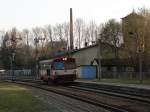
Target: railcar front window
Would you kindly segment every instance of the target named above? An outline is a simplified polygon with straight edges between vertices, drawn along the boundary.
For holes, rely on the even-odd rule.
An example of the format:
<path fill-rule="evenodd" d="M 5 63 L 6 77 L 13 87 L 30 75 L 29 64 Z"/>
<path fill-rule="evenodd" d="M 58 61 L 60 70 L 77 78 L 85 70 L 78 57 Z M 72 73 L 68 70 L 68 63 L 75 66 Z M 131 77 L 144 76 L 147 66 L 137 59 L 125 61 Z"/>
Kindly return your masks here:
<path fill-rule="evenodd" d="M 75 62 L 66 62 L 65 65 L 65 69 L 75 69 L 76 67 L 76 66 Z"/>
<path fill-rule="evenodd" d="M 64 62 L 54 62 L 54 69 L 59 70 L 63 70 L 64 68 Z"/>

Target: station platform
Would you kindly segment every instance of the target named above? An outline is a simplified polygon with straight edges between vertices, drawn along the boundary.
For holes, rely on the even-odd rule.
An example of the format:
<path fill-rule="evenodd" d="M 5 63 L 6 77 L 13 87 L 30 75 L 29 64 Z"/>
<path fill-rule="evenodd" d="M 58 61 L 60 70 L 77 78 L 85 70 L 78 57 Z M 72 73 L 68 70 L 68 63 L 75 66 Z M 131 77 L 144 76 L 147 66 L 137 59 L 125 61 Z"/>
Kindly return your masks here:
<path fill-rule="evenodd" d="M 108 86 L 106 85 L 111 86 L 116 86 L 124 88 L 133 88 L 137 89 L 146 90 L 150 91 L 150 84 L 139 84 L 141 83 L 137 84 L 132 84 L 118 83 L 112 83 L 102 82 L 98 80 L 94 79 L 95 80 L 83 79 L 78 79 L 74 82 L 88 83 L 91 84 L 104 85 Z"/>

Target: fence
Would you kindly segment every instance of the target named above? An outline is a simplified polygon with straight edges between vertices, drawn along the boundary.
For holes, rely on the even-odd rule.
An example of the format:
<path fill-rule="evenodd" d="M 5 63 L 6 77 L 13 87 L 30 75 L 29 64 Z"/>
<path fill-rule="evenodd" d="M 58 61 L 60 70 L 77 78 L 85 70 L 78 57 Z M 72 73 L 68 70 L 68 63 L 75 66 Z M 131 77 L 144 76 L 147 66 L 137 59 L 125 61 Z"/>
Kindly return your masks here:
<path fill-rule="evenodd" d="M 18 78 L 23 79 L 33 79 L 37 78 L 35 79 L 39 78 L 38 75 L 35 74 L 35 70 L 33 69 L 34 70 L 30 69 L 25 69 L 21 70 L 6 70 L 5 72 L 1 73 L 0 74 L 0 78 L 3 79 L 20 79 Z"/>
<path fill-rule="evenodd" d="M 139 79 L 140 77 L 140 76 L 139 72 L 127 72 L 121 71 L 123 72 L 113 71 L 104 71 L 106 72 L 102 72 L 102 78 L 114 78 L 127 79 Z M 142 72 L 142 78 L 145 79 L 150 79 L 150 72 Z"/>

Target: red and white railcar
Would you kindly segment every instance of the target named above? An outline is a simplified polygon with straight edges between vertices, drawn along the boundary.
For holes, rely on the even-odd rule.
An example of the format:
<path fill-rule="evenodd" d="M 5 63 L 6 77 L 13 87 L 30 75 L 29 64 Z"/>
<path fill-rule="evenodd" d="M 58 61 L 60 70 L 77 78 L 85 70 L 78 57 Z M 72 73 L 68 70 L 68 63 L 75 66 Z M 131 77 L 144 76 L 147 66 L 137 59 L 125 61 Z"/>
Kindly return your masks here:
<path fill-rule="evenodd" d="M 53 82 L 71 82 L 75 80 L 76 78 L 76 63 L 74 58 L 68 57 L 62 57 L 58 58 L 49 60 L 46 60 L 40 61 L 40 74 L 41 80 L 45 81 L 46 82 L 52 81 Z"/>

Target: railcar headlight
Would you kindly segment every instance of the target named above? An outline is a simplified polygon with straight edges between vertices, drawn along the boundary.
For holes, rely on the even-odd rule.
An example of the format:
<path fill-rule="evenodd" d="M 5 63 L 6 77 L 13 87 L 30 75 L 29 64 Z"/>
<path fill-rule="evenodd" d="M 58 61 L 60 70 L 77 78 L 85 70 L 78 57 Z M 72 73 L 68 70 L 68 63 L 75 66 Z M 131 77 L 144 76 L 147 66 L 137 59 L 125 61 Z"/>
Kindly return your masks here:
<path fill-rule="evenodd" d="M 64 61 L 68 60 L 66 59 L 68 58 L 63 58 Z"/>

